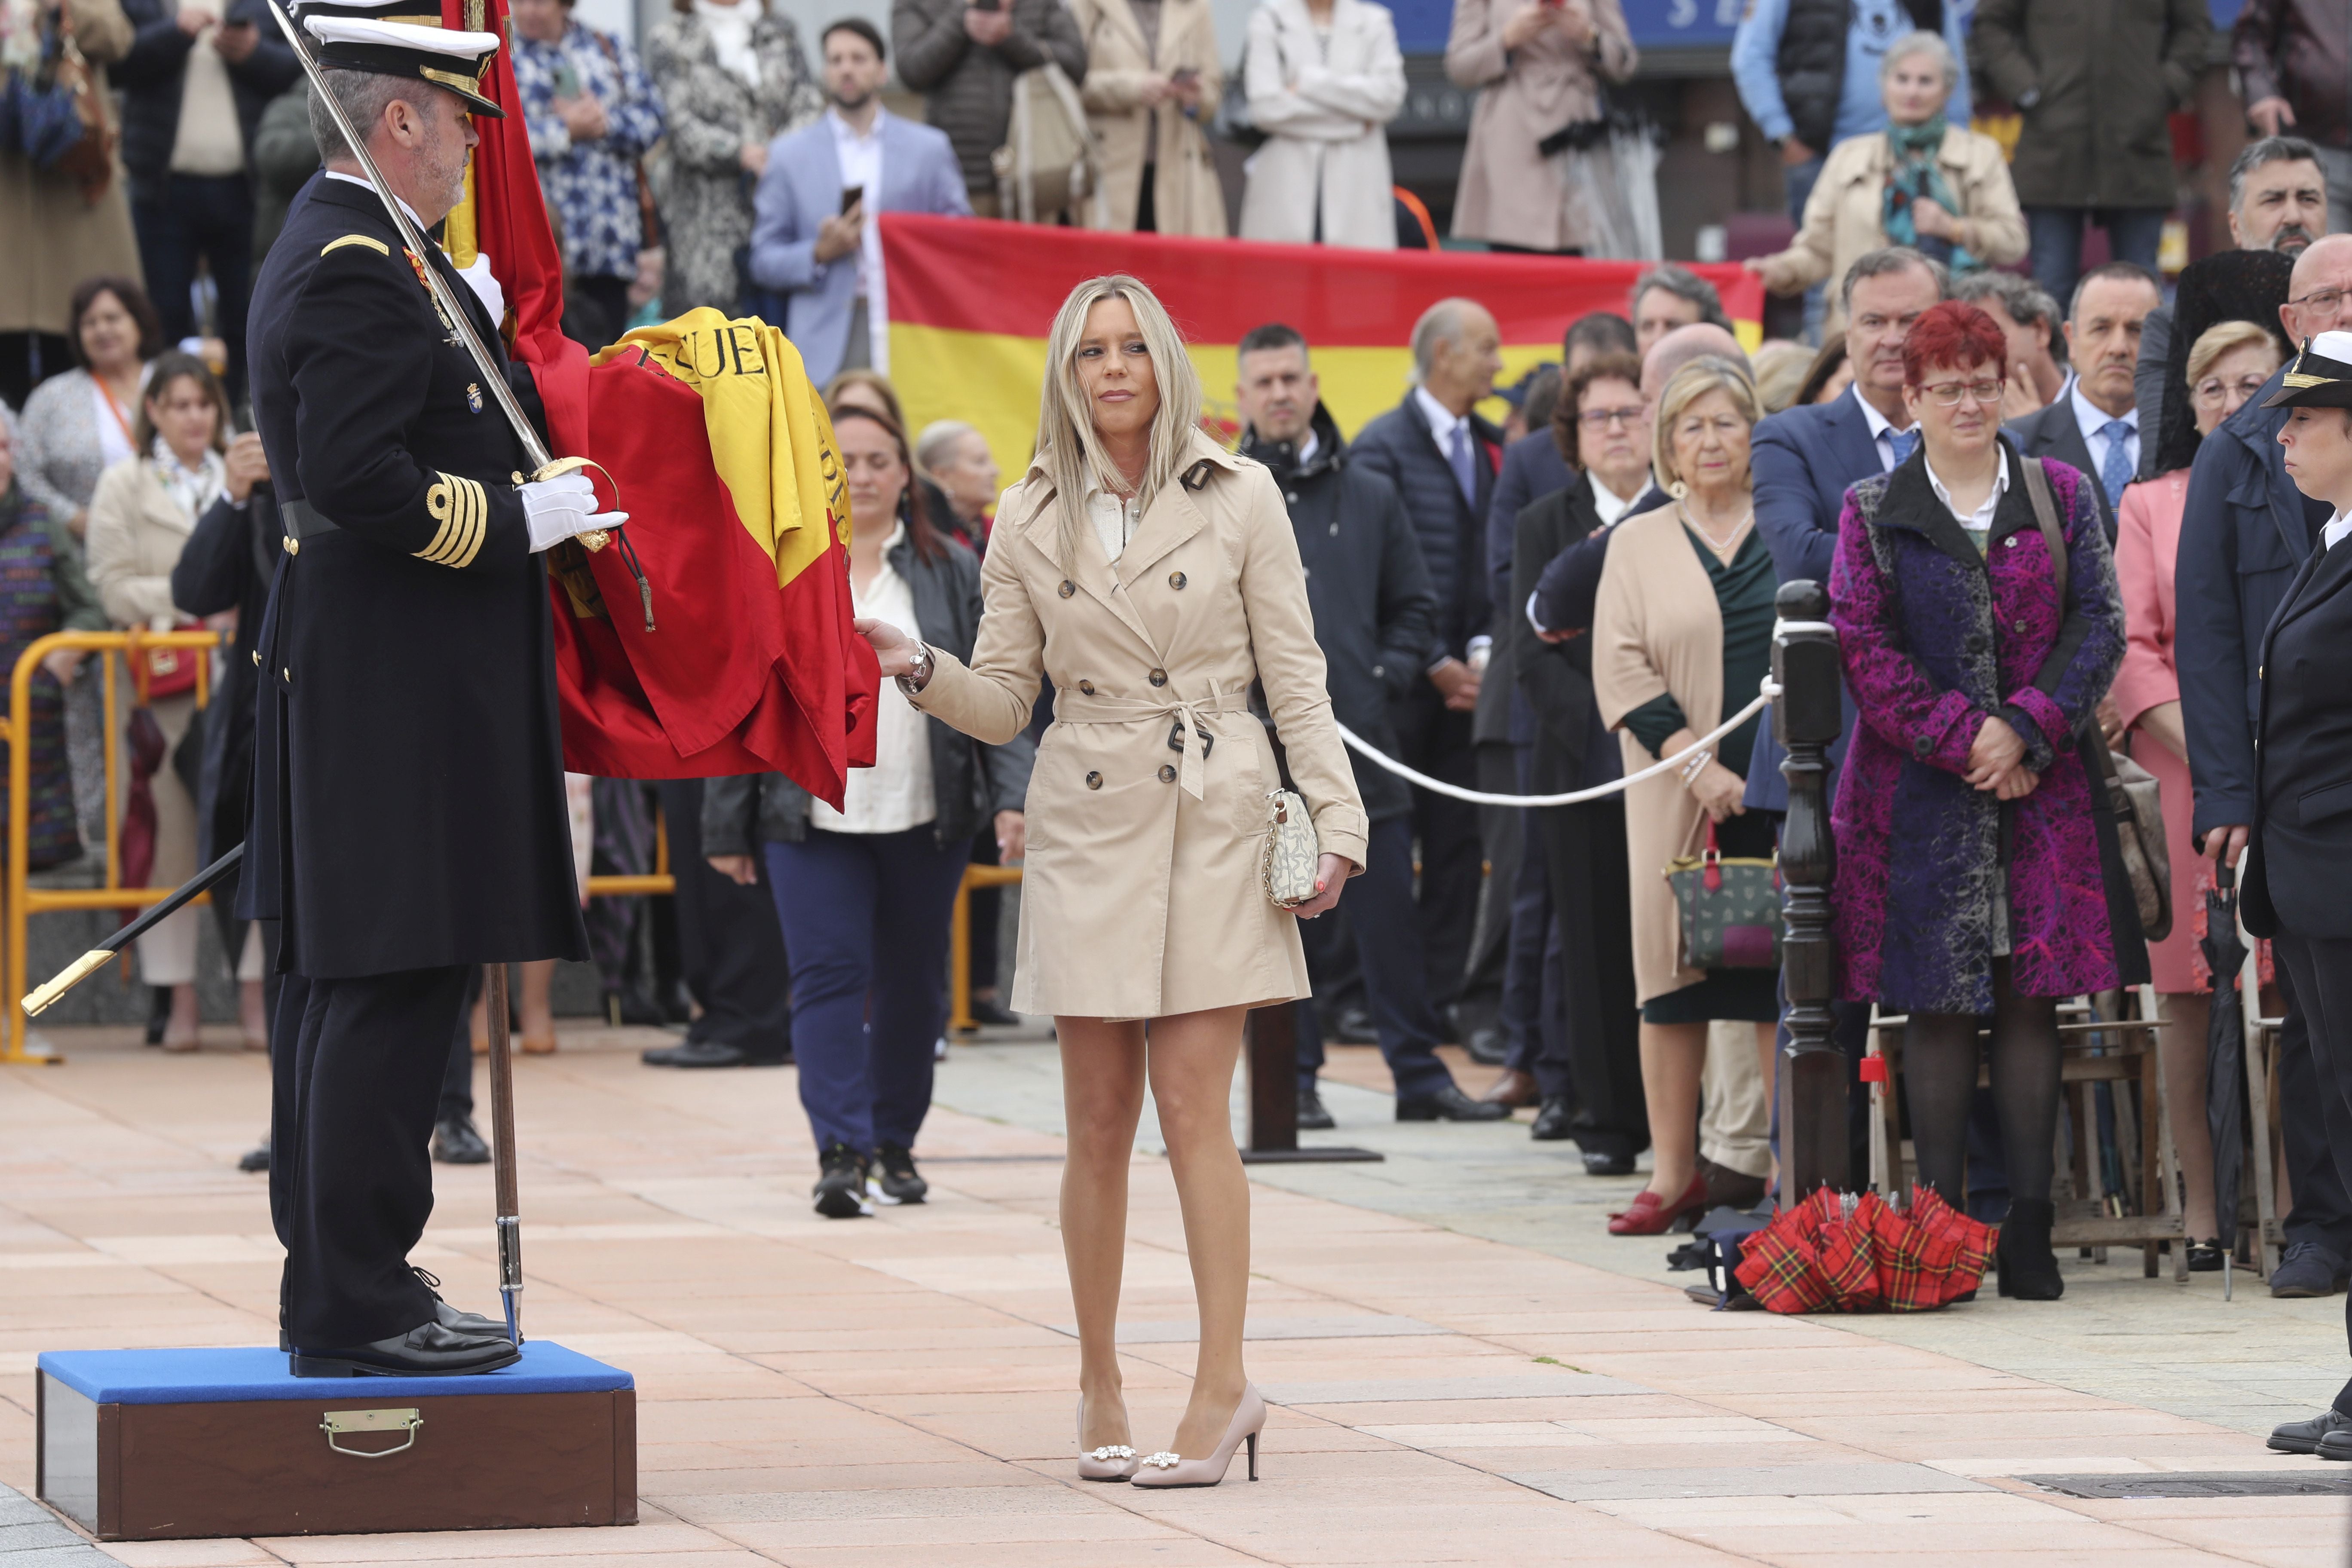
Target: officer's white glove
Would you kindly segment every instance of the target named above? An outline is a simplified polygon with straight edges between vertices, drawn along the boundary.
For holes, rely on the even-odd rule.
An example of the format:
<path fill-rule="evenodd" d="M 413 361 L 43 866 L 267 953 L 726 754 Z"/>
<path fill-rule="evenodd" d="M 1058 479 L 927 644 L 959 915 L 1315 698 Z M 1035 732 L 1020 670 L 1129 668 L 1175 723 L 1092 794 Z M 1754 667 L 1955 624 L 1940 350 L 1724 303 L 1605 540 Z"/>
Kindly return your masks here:
<path fill-rule="evenodd" d="M 628 521 L 628 513 L 601 511 L 593 484 L 585 474 L 575 471 L 549 480 L 527 482 L 520 488 L 532 553 L 540 552 L 564 540 L 591 531 L 616 529 Z"/>

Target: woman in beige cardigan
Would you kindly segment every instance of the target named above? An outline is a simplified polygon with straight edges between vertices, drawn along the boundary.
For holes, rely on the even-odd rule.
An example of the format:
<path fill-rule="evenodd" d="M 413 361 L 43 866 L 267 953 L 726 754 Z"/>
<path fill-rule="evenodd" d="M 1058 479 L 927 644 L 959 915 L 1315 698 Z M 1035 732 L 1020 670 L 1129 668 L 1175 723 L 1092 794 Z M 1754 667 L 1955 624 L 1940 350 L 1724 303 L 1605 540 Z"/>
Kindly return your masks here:
<path fill-rule="evenodd" d="M 1562 159 L 1607 155 L 1599 149 L 1544 153 L 1538 143 L 1573 127 L 1592 127 L 1602 114 L 1601 83 L 1629 81 L 1639 60 L 1618 0 L 1456 0 L 1444 56 L 1445 73 L 1455 87 L 1480 90 L 1464 156 L 1451 235 L 1517 250 L 1591 252 L 1622 224 L 1598 225 L 1592 204 L 1568 196 L 1560 165 Z"/>
<path fill-rule="evenodd" d="M 1232 1139 L 1228 1098 L 1246 1009 L 1308 994 L 1296 921 L 1328 910 L 1365 858 L 1366 817 L 1333 720 L 1298 552 L 1281 493 L 1265 468 L 1229 454 L 1199 433 L 1201 386 L 1181 338 L 1157 299 L 1136 279 L 1113 275 L 1079 285 L 1052 325 L 1036 458 L 1002 502 L 982 575 L 986 607 L 970 666 L 876 620 L 857 624 L 919 709 L 992 745 L 1026 726 L 1043 673 L 1054 681 L 1055 721 L 1040 742 L 1026 799 L 1027 840 L 1014 1009 L 1056 1016 L 1069 1144 L 1059 1211 L 1080 1339 L 1080 1475 L 1146 1485 L 1213 1485 L 1241 1441 L 1255 1442 L 1265 1408 L 1243 1373 L 1243 1321 L 1248 1289 L 1249 1192 Z M 1202 1327 L 1194 1386 L 1171 1449 L 1138 1461 L 1132 1451 L 1115 1341 L 1131 1146 L 1148 1078 L 1179 1191 Z M 1321 847 L 1314 898 L 1288 911 L 1271 905 L 1258 868 L 1279 772 L 1264 727 L 1248 710 L 1251 684 L 1260 683 Z"/>
<path fill-rule="evenodd" d="M 1080 94 L 1100 147 L 1103 199 L 1087 208 L 1108 229 L 1224 238 L 1229 233 L 1222 187 L 1204 130 L 1215 115 L 1223 87 L 1223 72 L 1209 0 L 1068 0 L 1087 48 L 1087 66 Z"/>
<path fill-rule="evenodd" d="M 1947 123 L 1944 110 L 1958 79 L 1958 65 L 1938 34 L 1919 30 L 1896 40 L 1883 59 L 1879 79 L 1890 123 L 1885 131 L 1850 138 L 1832 149 L 1806 205 L 1800 231 L 1789 249 L 1746 262 L 1774 294 L 1799 294 L 1822 281 L 1841 279 L 1857 257 L 1892 244 L 1914 246 L 1962 271 L 2006 265 L 2026 255 L 2029 237 L 2000 144 L 1966 126 Z M 1841 314 L 1832 300 L 1831 329 Z"/>
<path fill-rule="evenodd" d="M 1661 394 L 1654 425 L 1654 479 L 1675 500 L 1614 528 L 1594 608 L 1593 685 L 1603 721 L 1619 731 L 1628 775 L 1684 752 L 1755 695 L 1769 667 L 1777 574 L 1754 522 L 1748 437 L 1760 413 L 1753 386 L 1742 369 L 1709 355 L 1676 372 Z M 1767 1086 L 1779 1011 L 1774 968 L 1691 970 L 1679 964 L 1677 905 L 1663 873 L 1670 859 L 1699 854 L 1712 833 L 1724 858 L 1771 858 L 1775 847 L 1769 821 L 1744 812 L 1744 775 L 1759 721 L 1754 717 L 1677 769 L 1629 785 L 1625 792 L 1636 988 L 1642 1005 L 1640 1048 L 1654 1164 L 1648 1187 L 1608 1226 L 1613 1235 L 1655 1235 L 1707 1202 L 1695 1147 L 1699 1089 L 1710 1021 L 1750 1022 Z"/>
<path fill-rule="evenodd" d="M 110 621 L 119 628 L 168 631 L 182 619 L 172 602 L 171 574 L 201 517 L 216 505 L 242 508 L 268 470 L 257 437 L 248 434 L 227 440 L 228 412 L 222 388 L 201 360 L 177 351 L 154 359 L 133 430 L 135 455 L 109 468 L 100 477 L 88 512 L 88 574 Z M 155 851 L 149 885 L 176 887 L 195 873 L 198 837 L 196 804 L 169 760 L 193 721 L 194 697 L 191 692 L 153 699 L 148 706 L 163 737 L 165 760 L 149 781 L 156 813 Z M 141 973 L 148 985 L 171 989 L 172 1007 L 163 1043 L 167 1050 L 194 1051 L 199 1043 L 195 980 L 200 911 L 189 907 L 138 939 Z M 238 968 L 242 1020 L 248 1048 L 267 1049 L 261 988 L 259 931 L 252 927 Z M 207 658 L 208 654 L 177 650 L 177 658 Z"/>

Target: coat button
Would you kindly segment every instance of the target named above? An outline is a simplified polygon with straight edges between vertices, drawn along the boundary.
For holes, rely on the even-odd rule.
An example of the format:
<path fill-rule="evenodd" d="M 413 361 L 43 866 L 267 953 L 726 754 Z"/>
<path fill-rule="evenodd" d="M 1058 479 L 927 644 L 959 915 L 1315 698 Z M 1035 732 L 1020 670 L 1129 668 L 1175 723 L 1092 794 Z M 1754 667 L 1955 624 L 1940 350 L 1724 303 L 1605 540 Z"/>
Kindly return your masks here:
<path fill-rule="evenodd" d="M 1066 599 L 1071 597 L 1076 591 L 1074 583 L 1068 580 L 1064 580 L 1059 585 L 1057 590 L 1059 596 Z"/>
<path fill-rule="evenodd" d="M 299 539 L 292 535 L 284 535 L 282 539 L 282 545 L 286 553 L 299 556 Z"/>
<path fill-rule="evenodd" d="M 252 652 L 252 659 L 257 668 L 261 663 L 261 656 L 258 650 L 257 649 Z"/>
<path fill-rule="evenodd" d="M 2015 548 L 2018 542 L 2018 535 L 2012 534 L 2004 541 L 2004 548 Z"/>
<path fill-rule="evenodd" d="M 290 667 L 282 669 L 282 674 L 286 681 L 290 683 Z"/>
<path fill-rule="evenodd" d="M 1177 777 L 1177 769 L 1171 764 L 1162 764 L 1158 771 L 1158 776 L 1163 784 L 1173 783 Z"/>
<path fill-rule="evenodd" d="M 1102 777 L 1098 772 L 1090 771 L 1085 776 L 1086 786 L 1091 790 L 1099 790 L 1102 784 Z"/>
<path fill-rule="evenodd" d="M 1163 668 L 1153 668 L 1148 676 L 1149 683 L 1155 688 L 1161 688 L 1167 685 L 1168 678 Z"/>
<path fill-rule="evenodd" d="M 1083 694 L 1090 696 L 1095 694 L 1095 689 L 1090 680 L 1081 680 L 1078 684 L 1078 689 Z"/>
<path fill-rule="evenodd" d="M 1187 576 L 1181 570 L 1171 574 L 1169 580 L 1171 589 L 1181 590 L 1187 585 Z"/>
<path fill-rule="evenodd" d="M 2013 630 L 2021 635 L 2027 631 L 2027 624 L 2021 619 L 2013 624 Z"/>

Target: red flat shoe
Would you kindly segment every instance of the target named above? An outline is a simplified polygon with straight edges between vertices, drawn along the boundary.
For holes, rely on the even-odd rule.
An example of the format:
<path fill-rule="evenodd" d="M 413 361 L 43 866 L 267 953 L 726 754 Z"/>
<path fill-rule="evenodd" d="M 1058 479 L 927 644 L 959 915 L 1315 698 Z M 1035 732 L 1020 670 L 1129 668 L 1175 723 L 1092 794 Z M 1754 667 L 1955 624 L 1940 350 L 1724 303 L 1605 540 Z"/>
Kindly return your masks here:
<path fill-rule="evenodd" d="M 1696 1175 L 1679 1200 L 1670 1205 L 1647 1188 L 1638 1194 L 1628 1210 L 1610 1216 L 1607 1228 L 1610 1234 L 1620 1236 L 1653 1236 L 1667 1233 L 1685 1215 L 1697 1215 L 1708 1205 L 1705 1177 Z"/>

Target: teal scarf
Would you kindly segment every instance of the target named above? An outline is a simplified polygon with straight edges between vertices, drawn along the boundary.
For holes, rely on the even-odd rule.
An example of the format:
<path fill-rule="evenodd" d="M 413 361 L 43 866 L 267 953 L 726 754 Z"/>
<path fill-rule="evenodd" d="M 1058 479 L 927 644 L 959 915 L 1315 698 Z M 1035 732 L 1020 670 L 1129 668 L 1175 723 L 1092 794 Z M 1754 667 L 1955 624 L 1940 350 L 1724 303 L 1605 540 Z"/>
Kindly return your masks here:
<path fill-rule="evenodd" d="M 1885 132 L 1894 164 L 1884 193 L 1883 220 L 1887 245 L 1925 248 L 1932 255 L 1949 247 L 1948 266 L 1955 274 L 1974 269 L 1983 265 L 1964 249 L 1947 241 L 1929 239 L 1924 247 L 1913 219 L 1912 204 L 1918 199 L 1931 199 L 1955 218 L 1962 216 L 1960 205 L 1941 172 L 1937 158 L 1948 127 L 1941 112 L 1916 126 L 1889 124 Z"/>

